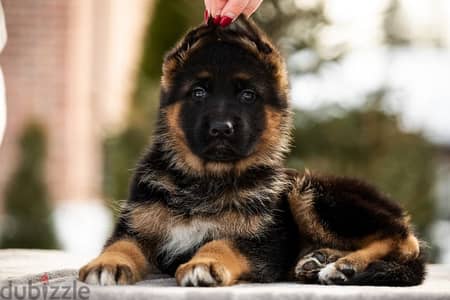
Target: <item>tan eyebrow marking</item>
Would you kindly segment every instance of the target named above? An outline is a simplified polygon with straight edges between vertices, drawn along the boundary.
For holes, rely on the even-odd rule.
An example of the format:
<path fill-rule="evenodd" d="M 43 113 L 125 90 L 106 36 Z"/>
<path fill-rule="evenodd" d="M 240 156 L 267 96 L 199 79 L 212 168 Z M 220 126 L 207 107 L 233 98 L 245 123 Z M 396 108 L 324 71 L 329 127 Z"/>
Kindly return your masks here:
<path fill-rule="evenodd" d="M 203 79 L 212 77 L 212 74 L 208 71 L 204 70 L 202 71 L 198 73 L 197 73 L 195 77 L 198 78 Z"/>
<path fill-rule="evenodd" d="M 236 73 L 233 77 L 234 79 L 243 80 L 250 80 L 252 77 L 252 75 L 248 73 L 242 72 L 238 72 L 240 73 Z"/>
<path fill-rule="evenodd" d="M 188 92 L 196 81 L 197 80 L 201 80 L 208 79 L 212 77 L 212 74 L 208 71 L 204 70 L 199 72 L 194 75 L 193 79 L 188 80 L 182 84 L 181 88 L 181 92 L 184 93 Z"/>
<path fill-rule="evenodd" d="M 244 72 L 238 72 L 232 76 L 233 79 L 238 80 L 248 81 L 254 78 L 251 74 Z M 211 78 L 213 77 L 212 73 L 206 70 L 202 70 L 194 75 L 194 78 L 202 80 Z M 195 81 L 196 80 L 189 80 L 188 82 L 184 83 L 181 90 L 184 92 L 187 92 Z"/>

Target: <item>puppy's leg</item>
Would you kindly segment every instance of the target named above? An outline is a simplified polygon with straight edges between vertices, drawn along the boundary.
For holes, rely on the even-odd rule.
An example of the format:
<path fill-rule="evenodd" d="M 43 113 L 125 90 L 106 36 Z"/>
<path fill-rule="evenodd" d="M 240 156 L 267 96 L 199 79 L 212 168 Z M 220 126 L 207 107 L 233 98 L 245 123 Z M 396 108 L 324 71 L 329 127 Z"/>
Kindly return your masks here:
<path fill-rule="evenodd" d="M 393 251 L 394 242 L 390 239 L 386 239 L 384 240 L 380 240 L 374 241 L 365 247 L 356 251 L 352 252 L 333 263 L 329 264 L 318 273 L 318 279 L 321 284 L 336 284 L 347 281 L 357 273 L 364 271 L 369 264 L 386 256 Z"/>
<path fill-rule="evenodd" d="M 115 285 L 132 284 L 142 279 L 148 269 L 148 263 L 141 249 L 135 240 L 131 239 L 120 239 L 107 246 L 102 253 L 98 257 L 82 268 L 79 272 L 79 280 L 80 280 L 89 284 L 108 285 Z"/>
<path fill-rule="evenodd" d="M 417 273 L 418 276 L 400 277 L 402 272 L 399 268 L 391 270 L 389 274 L 383 274 L 384 278 L 366 277 L 364 284 L 375 284 L 381 282 L 385 285 L 412 285 L 423 280 L 423 263 L 418 262 L 415 267 L 411 262 L 420 255 L 419 242 L 412 232 L 408 217 L 400 206 L 368 184 L 354 179 L 333 177 L 318 177 L 307 174 L 297 178 L 289 198 L 290 207 L 301 233 L 310 239 L 316 244 L 334 248 L 351 250 L 353 251 L 322 268 L 318 274 L 318 280 L 324 284 L 338 284 L 346 282 L 352 282 L 352 278 L 361 278 L 362 273 L 374 262 L 383 260 L 388 257 L 402 266 L 411 274 Z M 414 273 L 414 268 L 420 271 Z"/>
<path fill-rule="evenodd" d="M 249 271 L 249 262 L 233 245 L 231 241 L 221 240 L 217 240 L 208 243 L 201 247 L 193 257 L 186 263 L 179 266 L 176 272 L 175 276 L 178 284 L 182 286 L 228 286 L 235 283 L 245 274 Z"/>
<path fill-rule="evenodd" d="M 376 261 L 381 260 L 390 254 L 395 252 L 396 260 L 399 263 L 418 258 L 419 252 L 419 243 L 416 237 L 411 233 L 406 239 L 395 239 L 391 238 L 387 239 L 375 240 L 369 243 L 364 247 L 356 251 L 350 253 L 342 257 L 335 262 L 329 264 L 319 272 L 318 277 L 319 281 L 324 284 L 334 284 L 347 281 L 357 274 L 365 271 L 368 265 Z"/>

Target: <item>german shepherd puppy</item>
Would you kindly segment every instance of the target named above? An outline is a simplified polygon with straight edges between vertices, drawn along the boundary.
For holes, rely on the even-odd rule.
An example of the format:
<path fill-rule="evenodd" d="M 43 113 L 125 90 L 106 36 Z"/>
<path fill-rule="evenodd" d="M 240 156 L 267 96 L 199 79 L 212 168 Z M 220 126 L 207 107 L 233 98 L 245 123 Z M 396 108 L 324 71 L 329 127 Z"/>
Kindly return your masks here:
<path fill-rule="evenodd" d="M 418 239 L 414 236 L 405 214 L 399 206 L 365 183 L 352 179 L 314 176 L 308 173 L 302 174 L 283 168 L 283 157 L 288 150 L 291 127 L 291 116 L 286 69 L 281 55 L 268 39 L 251 21 L 241 17 L 227 28 L 218 27 L 211 21 L 190 31 L 166 57 L 163 64 L 159 115 L 152 145 L 139 162 L 132 180 L 128 201 L 119 218 L 115 231 L 99 256 L 79 271 L 79 279 L 88 283 L 106 285 L 135 283 L 154 270 L 174 275 L 180 286 L 229 286 L 239 281 L 262 282 L 293 280 L 308 283 L 380 285 L 415 285 L 422 282 L 424 275 L 424 263 L 421 257 Z"/>

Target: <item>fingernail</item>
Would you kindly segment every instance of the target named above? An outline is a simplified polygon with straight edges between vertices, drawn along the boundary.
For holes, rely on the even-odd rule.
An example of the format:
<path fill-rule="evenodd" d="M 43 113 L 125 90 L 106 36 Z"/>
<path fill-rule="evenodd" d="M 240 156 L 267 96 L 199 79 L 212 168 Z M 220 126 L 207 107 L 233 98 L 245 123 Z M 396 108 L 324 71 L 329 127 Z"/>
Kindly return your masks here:
<path fill-rule="evenodd" d="M 204 13 L 204 22 L 207 23 L 208 23 L 208 19 L 209 15 L 208 10 L 205 10 Z"/>
<path fill-rule="evenodd" d="M 233 20 L 233 19 L 227 16 L 223 16 L 220 20 L 220 23 L 219 23 L 221 27 L 225 27 L 231 24 Z"/>
<path fill-rule="evenodd" d="M 221 19 L 220 15 L 216 15 L 218 16 L 214 17 L 213 23 L 216 25 L 220 25 L 219 24 L 221 20 Z"/>

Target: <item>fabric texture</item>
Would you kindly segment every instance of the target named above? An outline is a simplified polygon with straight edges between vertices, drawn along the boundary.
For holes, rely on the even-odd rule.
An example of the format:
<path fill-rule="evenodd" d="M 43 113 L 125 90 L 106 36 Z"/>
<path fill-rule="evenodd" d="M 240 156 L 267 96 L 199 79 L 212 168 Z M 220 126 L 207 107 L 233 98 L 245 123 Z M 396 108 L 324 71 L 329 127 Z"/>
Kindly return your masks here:
<path fill-rule="evenodd" d="M 406 299 L 410 300 L 421 299 L 450 299 L 450 265 L 428 265 L 428 277 L 423 285 L 412 287 L 376 287 L 307 285 L 289 282 L 266 284 L 243 283 L 232 287 L 208 288 L 177 287 L 174 278 L 159 274 L 152 274 L 142 281 L 132 286 L 116 286 L 112 287 L 90 286 L 76 281 L 78 268 L 91 259 L 67 254 L 61 251 L 43 250 L 0 250 L 0 286 L 8 285 L 13 286 L 33 285 L 43 289 L 51 289 L 61 296 L 64 291 L 62 287 L 73 288 L 78 290 L 83 286 L 90 299 L 139 299 L 162 299 L 173 300 L 177 299 L 210 300 L 231 299 L 235 300 L 246 299 L 278 299 L 380 299 L 384 300 L 397 299 Z"/>

